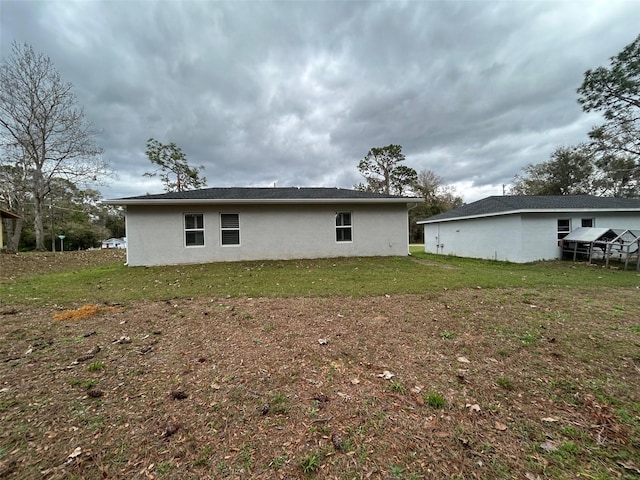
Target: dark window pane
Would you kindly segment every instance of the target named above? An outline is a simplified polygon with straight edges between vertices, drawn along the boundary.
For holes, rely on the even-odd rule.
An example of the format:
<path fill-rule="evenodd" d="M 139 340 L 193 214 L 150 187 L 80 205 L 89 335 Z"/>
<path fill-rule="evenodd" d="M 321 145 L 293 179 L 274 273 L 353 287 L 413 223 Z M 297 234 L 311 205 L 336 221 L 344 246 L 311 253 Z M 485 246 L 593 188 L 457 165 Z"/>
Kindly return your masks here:
<path fill-rule="evenodd" d="M 224 228 L 239 228 L 239 215 L 237 214 L 221 214 L 221 227 Z"/>
<path fill-rule="evenodd" d="M 240 234 L 239 230 L 222 230 L 222 245 L 240 245 Z"/>
<path fill-rule="evenodd" d="M 186 239 L 186 246 L 200 246 L 204 245 L 204 231 L 185 231 Z"/>
<path fill-rule="evenodd" d="M 203 214 L 185 214 L 185 229 L 203 229 Z"/>
<path fill-rule="evenodd" d="M 582 227 L 589 227 L 589 228 L 593 227 L 593 219 L 591 218 L 587 219 L 582 219 Z"/>
<path fill-rule="evenodd" d="M 350 227 L 345 227 L 347 228 L 337 228 L 336 231 L 336 240 L 339 242 L 343 242 L 352 241 L 352 231 Z"/>
<path fill-rule="evenodd" d="M 348 212 L 340 212 L 336 214 L 336 225 L 337 227 L 344 226 L 350 226 L 351 224 L 351 214 Z"/>

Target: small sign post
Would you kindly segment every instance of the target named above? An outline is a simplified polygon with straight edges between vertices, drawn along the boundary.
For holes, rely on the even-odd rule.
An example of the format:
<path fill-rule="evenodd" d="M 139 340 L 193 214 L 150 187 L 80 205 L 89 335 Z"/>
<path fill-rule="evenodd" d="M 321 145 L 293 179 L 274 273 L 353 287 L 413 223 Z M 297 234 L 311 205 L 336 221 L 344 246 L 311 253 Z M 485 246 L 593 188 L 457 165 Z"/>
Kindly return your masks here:
<path fill-rule="evenodd" d="M 58 235 L 58 237 L 61 241 L 61 252 L 65 251 L 64 250 L 64 241 L 65 235 Z"/>

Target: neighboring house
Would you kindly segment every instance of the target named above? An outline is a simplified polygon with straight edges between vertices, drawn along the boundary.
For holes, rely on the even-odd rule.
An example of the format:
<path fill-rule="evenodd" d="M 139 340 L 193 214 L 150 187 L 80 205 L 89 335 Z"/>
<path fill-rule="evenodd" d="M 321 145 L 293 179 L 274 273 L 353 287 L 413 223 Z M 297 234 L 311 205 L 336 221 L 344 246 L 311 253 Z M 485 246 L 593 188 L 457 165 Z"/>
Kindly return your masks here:
<path fill-rule="evenodd" d="M 521 263 L 546 259 L 556 259 L 561 257 L 561 240 L 573 230 L 579 227 L 598 227 L 610 229 L 640 230 L 640 199 L 600 197 L 586 195 L 564 196 L 492 196 L 418 222 L 424 227 L 425 251 L 431 253 L 516 262 Z"/>
<path fill-rule="evenodd" d="M 0 208 L 0 250 L 5 248 L 4 244 L 3 233 L 4 224 L 3 219 L 10 219 L 12 222 L 20 218 L 20 216 L 7 210 Z"/>
<path fill-rule="evenodd" d="M 110 238 L 101 242 L 101 249 L 126 249 L 127 247 L 126 242 L 126 238 Z"/>
<path fill-rule="evenodd" d="M 215 262 L 225 261 L 362 256 L 395 256 L 408 254 L 408 208 L 422 199 L 334 188 L 215 188 L 113 199 L 105 203 L 126 206 L 127 261 L 130 266 Z"/>

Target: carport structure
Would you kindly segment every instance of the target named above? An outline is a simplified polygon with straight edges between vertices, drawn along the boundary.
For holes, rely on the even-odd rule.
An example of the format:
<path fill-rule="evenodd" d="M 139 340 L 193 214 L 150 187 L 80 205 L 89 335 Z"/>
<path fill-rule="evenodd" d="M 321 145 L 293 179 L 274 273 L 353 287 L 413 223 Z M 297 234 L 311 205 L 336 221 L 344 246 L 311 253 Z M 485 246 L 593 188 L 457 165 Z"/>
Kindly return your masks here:
<path fill-rule="evenodd" d="M 594 258 L 605 259 L 605 264 L 608 268 L 611 258 L 617 258 L 620 262 L 624 261 L 626 271 L 631 258 L 636 257 L 636 270 L 640 270 L 640 230 L 581 227 L 569 233 L 562 241 L 563 258 L 571 257 L 574 261 L 578 258 L 588 258 L 591 264 Z"/>

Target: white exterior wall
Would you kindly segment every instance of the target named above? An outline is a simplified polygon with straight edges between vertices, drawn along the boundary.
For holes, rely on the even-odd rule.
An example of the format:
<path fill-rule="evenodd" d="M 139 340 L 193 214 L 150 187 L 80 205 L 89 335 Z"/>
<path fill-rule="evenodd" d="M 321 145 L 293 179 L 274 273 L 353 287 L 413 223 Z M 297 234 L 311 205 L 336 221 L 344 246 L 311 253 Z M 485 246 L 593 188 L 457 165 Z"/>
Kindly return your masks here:
<path fill-rule="evenodd" d="M 582 226 L 582 219 L 594 219 L 593 227 L 640 230 L 640 217 L 637 213 L 580 211 L 561 213 L 529 213 L 457 220 L 424 225 L 425 252 L 475 258 L 509 261 L 518 263 L 561 258 L 561 253 L 557 236 L 557 220 L 569 218 L 571 230 Z"/>
<path fill-rule="evenodd" d="M 465 257 L 500 260 L 515 261 L 521 249 L 520 222 L 519 216 L 512 215 L 499 217 L 444 222 L 424 225 L 425 251 L 431 253 L 435 253 Z"/>
<path fill-rule="evenodd" d="M 310 205 L 235 205 L 128 206 L 126 215 L 128 264 L 132 266 L 215 262 L 225 261 L 311 258 L 357 256 L 392 256 L 408 254 L 408 222 L 407 205 L 395 204 L 360 205 L 356 204 Z M 204 217 L 205 246 L 185 246 L 184 213 L 202 213 Z M 220 213 L 235 213 L 239 215 L 240 231 L 240 246 L 221 245 L 220 222 Z M 352 212 L 352 242 L 336 242 L 335 212 Z"/>

